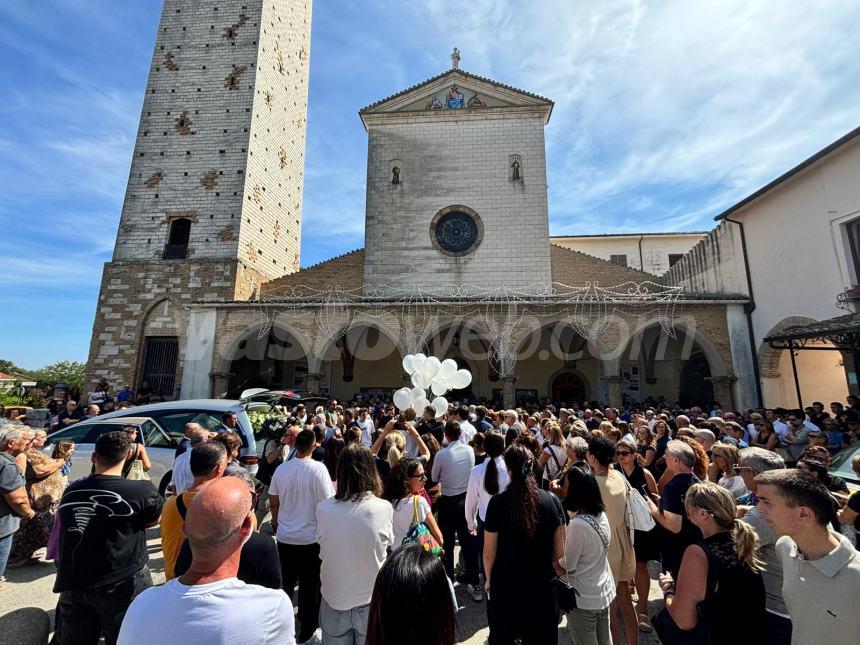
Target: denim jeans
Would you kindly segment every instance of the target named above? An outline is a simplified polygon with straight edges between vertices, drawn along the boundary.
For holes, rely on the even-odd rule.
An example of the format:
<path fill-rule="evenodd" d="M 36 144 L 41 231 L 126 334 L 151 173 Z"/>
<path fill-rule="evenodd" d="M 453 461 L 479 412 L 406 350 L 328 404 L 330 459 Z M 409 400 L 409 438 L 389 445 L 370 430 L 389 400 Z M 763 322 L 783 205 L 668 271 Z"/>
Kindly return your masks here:
<path fill-rule="evenodd" d="M 146 565 L 137 573 L 116 583 L 95 588 L 86 588 L 61 592 L 55 614 L 55 631 L 51 645 L 96 645 L 103 633 L 106 645 L 115 645 L 117 641 L 123 619 L 133 599 L 144 590 L 152 586 L 152 579 L 149 569 Z"/>
<path fill-rule="evenodd" d="M 322 635 L 322 645 L 364 645 L 367 634 L 369 615 L 369 604 L 345 610 L 337 610 L 329 606 L 323 597 L 321 604 L 319 619 Z"/>
<path fill-rule="evenodd" d="M 0 579 L 4 575 L 11 550 L 14 534 L 14 532 L 4 537 L 0 538 Z"/>

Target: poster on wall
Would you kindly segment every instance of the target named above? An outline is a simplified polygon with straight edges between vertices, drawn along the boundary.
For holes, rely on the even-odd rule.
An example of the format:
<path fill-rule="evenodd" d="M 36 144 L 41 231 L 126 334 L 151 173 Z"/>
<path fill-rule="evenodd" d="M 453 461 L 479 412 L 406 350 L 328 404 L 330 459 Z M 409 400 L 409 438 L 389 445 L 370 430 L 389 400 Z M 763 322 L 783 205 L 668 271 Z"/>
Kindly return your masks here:
<path fill-rule="evenodd" d="M 621 374 L 622 395 L 627 399 L 625 400 L 640 402 L 641 400 L 639 365 L 634 363 L 626 363 L 622 365 Z"/>

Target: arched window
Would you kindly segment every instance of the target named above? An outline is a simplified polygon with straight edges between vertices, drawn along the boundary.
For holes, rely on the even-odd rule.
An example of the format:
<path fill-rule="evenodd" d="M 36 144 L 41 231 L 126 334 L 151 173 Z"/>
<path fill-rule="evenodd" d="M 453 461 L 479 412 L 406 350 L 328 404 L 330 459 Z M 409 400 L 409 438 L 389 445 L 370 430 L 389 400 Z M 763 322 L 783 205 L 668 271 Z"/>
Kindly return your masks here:
<path fill-rule="evenodd" d="M 187 255 L 187 251 L 190 234 L 191 220 L 184 218 L 178 218 L 171 221 L 167 244 L 164 250 L 163 259 L 184 259 Z"/>

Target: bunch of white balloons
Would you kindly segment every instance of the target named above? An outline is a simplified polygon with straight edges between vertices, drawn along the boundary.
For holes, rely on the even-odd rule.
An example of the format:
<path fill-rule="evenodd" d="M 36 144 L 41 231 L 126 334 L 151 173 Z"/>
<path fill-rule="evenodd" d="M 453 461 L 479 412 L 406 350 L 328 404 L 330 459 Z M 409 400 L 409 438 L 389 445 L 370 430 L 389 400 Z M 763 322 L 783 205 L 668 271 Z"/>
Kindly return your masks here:
<path fill-rule="evenodd" d="M 443 395 L 450 390 L 465 388 L 472 382 L 472 374 L 467 370 L 458 368 L 457 363 L 451 359 L 441 361 L 433 356 L 427 357 L 422 353 L 405 355 L 402 364 L 403 368 L 411 377 L 413 388 L 403 387 L 394 393 L 393 400 L 396 407 L 401 410 L 412 408 L 420 415 L 426 407 L 431 406 L 439 418 L 448 411 L 448 402 Z M 431 402 L 428 398 L 427 388 L 435 396 Z"/>

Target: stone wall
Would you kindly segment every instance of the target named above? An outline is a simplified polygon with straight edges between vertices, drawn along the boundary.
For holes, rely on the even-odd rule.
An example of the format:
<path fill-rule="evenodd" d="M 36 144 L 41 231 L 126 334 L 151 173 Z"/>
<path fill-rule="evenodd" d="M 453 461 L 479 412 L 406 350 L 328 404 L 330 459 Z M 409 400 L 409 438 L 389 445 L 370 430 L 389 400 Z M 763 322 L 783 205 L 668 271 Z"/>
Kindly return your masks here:
<path fill-rule="evenodd" d="M 748 295 L 743 256 L 739 230 L 737 225 L 727 222 L 722 222 L 711 231 L 682 258 L 662 276 L 663 283 L 671 285 L 684 285 L 685 294 L 694 294 Z"/>
<path fill-rule="evenodd" d="M 506 118 L 502 109 L 485 115 L 456 121 L 453 116 L 417 112 L 389 123 L 380 122 L 369 125 L 364 284 L 387 284 L 393 282 L 405 288 L 450 284 L 474 285 L 480 288 L 508 287 L 519 288 L 550 282 L 544 127 L 546 114 L 538 111 L 534 116 L 519 112 Z M 453 205 L 465 206 L 478 214 L 483 225 L 483 237 L 477 249 L 465 256 L 448 256 L 438 251 L 431 240 L 430 223 L 439 211 Z M 522 172 L 520 181 L 511 181 L 510 155 L 520 155 Z M 402 171 L 400 184 L 392 184 L 392 164 L 396 161 Z"/>

